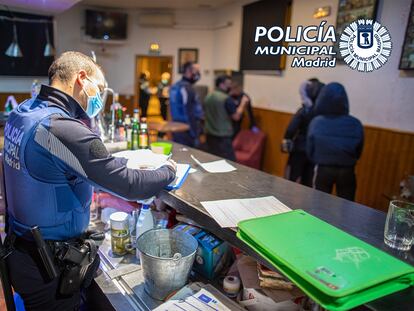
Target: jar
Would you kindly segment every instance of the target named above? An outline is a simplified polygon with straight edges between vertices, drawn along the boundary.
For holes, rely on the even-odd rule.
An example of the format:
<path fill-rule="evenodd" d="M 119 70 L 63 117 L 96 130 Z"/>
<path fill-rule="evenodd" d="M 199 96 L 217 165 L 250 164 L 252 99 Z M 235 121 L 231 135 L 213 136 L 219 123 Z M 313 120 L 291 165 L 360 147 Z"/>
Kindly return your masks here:
<path fill-rule="evenodd" d="M 110 218 L 111 230 L 111 244 L 112 254 L 122 256 L 127 253 L 126 244 L 130 244 L 129 221 L 129 215 L 124 212 L 116 212 L 111 214 Z"/>

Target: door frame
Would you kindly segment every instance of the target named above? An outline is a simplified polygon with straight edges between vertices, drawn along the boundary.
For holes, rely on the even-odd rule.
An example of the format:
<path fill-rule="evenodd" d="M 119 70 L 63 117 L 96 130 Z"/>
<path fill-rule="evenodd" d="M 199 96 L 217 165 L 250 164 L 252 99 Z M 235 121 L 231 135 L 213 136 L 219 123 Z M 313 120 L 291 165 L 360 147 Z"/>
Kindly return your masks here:
<path fill-rule="evenodd" d="M 142 54 L 138 54 L 136 55 L 135 56 L 134 77 L 134 105 L 134 109 L 139 108 L 138 105 L 138 94 L 139 96 L 138 89 L 138 85 L 139 79 L 137 69 L 138 63 L 138 59 L 143 57 L 150 58 L 169 58 L 171 61 L 171 67 L 172 65 L 171 72 L 171 78 L 170 82 L 171 86 L 173 84 L 174 68 L 174 56 L 172 55 L 154 55 Z"/>

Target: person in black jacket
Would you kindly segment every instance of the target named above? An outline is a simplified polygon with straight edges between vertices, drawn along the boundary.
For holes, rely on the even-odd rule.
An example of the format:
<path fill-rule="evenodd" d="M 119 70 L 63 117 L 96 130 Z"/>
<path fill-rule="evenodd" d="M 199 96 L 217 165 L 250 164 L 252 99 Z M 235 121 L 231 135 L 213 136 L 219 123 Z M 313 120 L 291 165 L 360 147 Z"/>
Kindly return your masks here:
<path fill-rule="evenodd" d="M 364 136 L 363 127 L 360 121 L 354 117 L 349 115 L 349 106 L 347 94 L 342 84 L 334 82 L 323 87 L 316 101 L 314 112 L 315 116 L 309 126 L 307 140 L 307 152 L 308 156 L 315 164 L 314 188 L 331 194 L 334 185 L 336 185 L 336 192 L 338 196 L 349 200 L 354 200 L 356 188 L 356 179 L 354 169 L 357 161 L 362 153 Z"/>
<path fill-rule="evenodd" d="M 247 99 L 247 104 L 246 108 L 249 120 L 249 129 L 255 132 L 259 131 L 253 112 L 250 96 L 245 93 L 241 85 L 234 81 L 233 80 L 229 95 L 234 99 L 236 107 L 240 106 L 243 98 Z M 233 120 L 233 132 L 234 130 L 233 140 L 241 130 L 241 126 L 243 119 L 243 114 L 238 121 Z"/>
<path fill-rule="evenodd" d="M 314 165 L 308 158 L 306 154 L 306 137 L 309 124 L 313 117 L 313 105 L 320 91 L 324 84 L 314 77 L 302 83 L 299 90 L 302 102 L 302 107 L 295 113 L 286 130 L 282 144 L 282 152 L 289 152 L 289 157 L 286 172 L 286 178 L 292 181 L 299 182 L 304 185 L 311 187 L 313 174 Z"/>
<path fill-rule="evenodd" d="M 148 108 L 151 95 L 151 91 L 149 79 L 149 73 L 147 72 L 142 72 L 140 75 L 139 84 L 139 88 L 138 92 L 139 96 L 139 103 L 138 103 L 141 110 L 141 117 L 147 117 L 147 110 Z"/>

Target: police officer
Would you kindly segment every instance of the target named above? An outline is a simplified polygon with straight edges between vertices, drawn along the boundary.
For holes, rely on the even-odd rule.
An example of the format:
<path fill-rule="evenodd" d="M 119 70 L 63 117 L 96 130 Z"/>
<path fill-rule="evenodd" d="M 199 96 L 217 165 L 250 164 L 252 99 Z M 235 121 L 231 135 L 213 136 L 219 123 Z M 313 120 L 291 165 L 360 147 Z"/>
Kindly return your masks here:
<path fill-rule="evenodd" d="M 44 239 L 48 242 L 65 241 L 72 240 L 82 235 L 88 227 L 89 219 L 89 208 L 92 196 L 92 186 L 129 200 L 145 199 L 155 195 L 175 178 L 175 164 L 171 162 L 155 171 L 144 171 L 128 169 L 124 158 L 115 158 L 109 154 L 100 138 L 89 129 L 81 120 L 95 117 L 103 107 L 101 94 L 104 90 L 105 81 L 102 69 L 89 57 L 77 52 L 66 52 L 53 62 L 48 73 L 50 86 L 42 85 L 39 95 L 20 104 L 10 115 L 5 129 L 4 171 L 8 209 L 8 236 L 15 237 L 13 252 L 7 257 L 12 286 L 23 298 L 26 310 L 75 310 L 79 308 L 80 300 L 80 290 L 69 296 L 61 296 L 59 289 L 59 277 L 49 281 L 46 277 L 30 233 L 31 227 L 38 225 Z"/>
<path fill-rule="evenodd" d="M 198 96 L 194 89 L 193 85 L 200 79 L 200 72 L 199 65 L 191 62 L 188 62 L 183 65 L 183 78 L 172 86 L 170 90 L 170 104 L 171 116 L 173 121 L 187 123 L 190 128 L 188 131 L 184 132 L 173 133 L 173 140 L 176 142 L 187 145 L 191 147 L 199 147 L 199 136 L 202 131 L 202 125 L 203 113 L 201 104 Z"/>

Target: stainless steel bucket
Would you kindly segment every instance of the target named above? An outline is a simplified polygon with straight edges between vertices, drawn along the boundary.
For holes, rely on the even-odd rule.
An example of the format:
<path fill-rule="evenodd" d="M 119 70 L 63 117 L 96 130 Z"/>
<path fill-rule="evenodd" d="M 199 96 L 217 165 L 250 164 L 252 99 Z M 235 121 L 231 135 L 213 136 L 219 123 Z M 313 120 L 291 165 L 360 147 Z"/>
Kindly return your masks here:
<path fill-rule="evenodd" d="M 181 288 L 186 284 L 195 258 L 195 254 L 198 246 L 198 242 L 192 235 L 167 229 L 158 229 L 156 230 L 150 230 L 141 235 L 137 240 L 137 249 L 140 253 L 140 258 L 145 282 L 144 287 L 145 291 L 154 299 L 163 300 L 171 293 Z"/>

